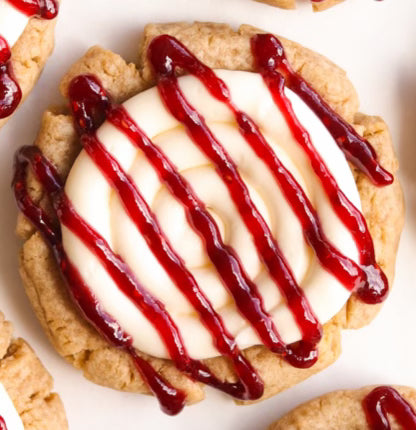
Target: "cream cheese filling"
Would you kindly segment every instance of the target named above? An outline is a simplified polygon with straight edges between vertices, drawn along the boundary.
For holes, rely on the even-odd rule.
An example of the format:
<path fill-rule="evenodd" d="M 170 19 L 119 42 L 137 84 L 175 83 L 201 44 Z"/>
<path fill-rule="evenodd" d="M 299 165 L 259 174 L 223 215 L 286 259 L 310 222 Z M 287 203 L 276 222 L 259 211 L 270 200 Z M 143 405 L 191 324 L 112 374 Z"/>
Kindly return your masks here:
<path fill-rule="evenodd" d="M 0 34 L 7 42 L 10 48 L 15 44 L 25 29 L 25 28 L 29 21 L 28 17 L 13 6 L 6 0 L 0 0 Z"/>
<path fill-rule="evenodd" d="M 234 160 L 255 204 L 269 226 L 320 322 L 328 322 L 343 306 L 351 294 L 338 280 L 322 268 L 314 253 L 305 241 L 300 224 L 265 164 L 258 158 L 239 132 L 232 113 L 226 106 L 212 98 L 202 84 L 191 75 L 179 79 L 180 86 L 187 99 L 204 117 L 208 126 Z M 256 284 L 283 340 L 290 343 L 301 339 L 301 334 L 277 287 L 259 258 L 252 239 L 227 191 L 212 164 L 189 137 L 184 129 L 165 108 L 156 87 L 135 96 L 124 104 L 131 117 L 176 166 L 182 175 L 189 181 L 198 197 L 204 202 L 219 226 L 224 242 L 235 249 L 247 273 Z M 86 153 L 82 151 L 73 165 L 65 186 L 66 193 L 79 214 L 106 239 L 114 251 L 126 261 L 142 285 L 163 302 L 181 332 L 186 347 L 192 358 L 201 359 L 219 355 L 210 335 L 190 305 L 155 258 L 126 212 L 119 198 Z M 183 208 L 159 180 L 157 174 L 141 152 L 115 127 L 106 121 L 96 133 L 105 147 L 133 179 L 171 243 L 210 300 L 241 348 L 261 344 L 258 336 L 238 311 L 205 251 L 204 244 L 188 223 Z M 276 107 L 260 75 L 252 72 L 218 70 L 214 71 L 228 86 L 234 103 L 257 123 L 272 148 L 305 191 L 318 213 L 327 238 L 345 255 L 358 262 L 358 251 L 352 236 L 335 214 L 326 195 L 307 158 L 294 140 L 282 115 Z M 63 244 L 68 256 L 103 306 L 132 337 L 135 348 L 156 357 L 169 358 L 164 344 L 151 324 L 118 288 L 96 258 L 75 235 L 63 226 Z M 297 116 L 310 135 L 313 143 L 343 191 L 356 207 L 361 208 L 358 191 L 346 159 L 322 123 L 300 98 L 288 89 L 284 89 Z"/>

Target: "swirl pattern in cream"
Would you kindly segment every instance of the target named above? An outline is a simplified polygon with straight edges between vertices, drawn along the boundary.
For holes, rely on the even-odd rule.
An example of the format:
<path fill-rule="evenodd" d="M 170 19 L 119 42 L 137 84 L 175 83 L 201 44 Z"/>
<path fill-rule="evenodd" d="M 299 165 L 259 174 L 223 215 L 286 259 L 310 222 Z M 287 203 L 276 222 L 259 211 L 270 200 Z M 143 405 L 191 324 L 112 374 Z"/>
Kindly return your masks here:
<path fill-rule="evenodd" d="M 249 189 L 251 197 L 276 238 L 299 283 L 321 323 L 325 323 L 342 308 L 350 294 L 338 280 L 321 267 L 313 252 L 305 241 L 300 224 L 265 164 L 258 158 L 240 134 L 231 111 L 224 105 L 212 98 L 202 84 L 193 76 L 179 78 L 180 86 L 187 99 L 204 117 L 207 124 L 235 162 Z M 270 313 L 284 341 L 290 343 L 301 339 L 301 334 L 277 287 L 259 258 L 251 236 L 214 167 L 165 108 L 155 87 L 128 100 L 124 105 L 131 117 L 175 165 L 216 220 L 225 243 L 234 247 L 247 273 L 256 284 L 263 298 L 266 310 Z M 163 302 L 180 330 L 189 354 L 197 360 L 218 355 L 210 335 L 190 305 L 160 265 L 125 210 L 119 198 L 87 154 L 83 150 L 72 167 L 65 187 L 66 193 L 77 211 L 110 245 L 128 264 L 137 278 L 149 291 Z M 256 333 L 239 313 L 205 251 L 204 244 L 188 223 L 184 209 L 168 191 L 142 153 L 119 131 L 107 122 L 96 132 L 99 140 L 130 176 L 156 216 L 163 231 L 221 317 L 241 349 L 261 343 Z M 260 75 L 248 72 L 217 70 L 216 74 L 226 82 L 235 105 L 253 118 L 275 152 L 303 188 L 319 214 L 326 236 L 346 256 L 358 262 L 358 251 L 350 233 L 336 216 L 307 158 L 292 136 L 283 117 L 276 107 Z M 154 356 L 168 358 L 167 351 L 157 332 L 151 324 L 117 287 L 98 260 L 74 234 L 62 225 L 64 250 L 106 311 L 116 319 L 124 330 L 132 336 L 135 348 Z M 291 101 L 296 114 L 310 134 L 313 143 L 345 194 L 356 207 L 360 208 L 360 198 L 347 161 L 322 123 L 297 95 L 286 88 L 285 92 Z"/>

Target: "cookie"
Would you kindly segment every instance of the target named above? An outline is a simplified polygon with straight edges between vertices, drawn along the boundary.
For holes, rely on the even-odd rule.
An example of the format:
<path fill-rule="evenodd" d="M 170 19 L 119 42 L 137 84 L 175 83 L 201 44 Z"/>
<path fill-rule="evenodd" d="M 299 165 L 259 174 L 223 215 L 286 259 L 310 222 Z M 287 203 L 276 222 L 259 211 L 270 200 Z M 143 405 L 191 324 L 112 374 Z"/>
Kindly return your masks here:
<path fill-rule="evenodd" d="M 322 11 L 343 2 L 345 0 L 311 0 L 313 11 L 317 12 L 318 11 Z M 277 7 L 285 9 L 296 9 L 296 0 L 255 0 L 257 1 L 271 5 Z"/>
<path fill-rule="evenodd" d="M 53 386 L 53 380 L 28 344 L 23 339 L 13 339 L 12 334 L 12 327 L 10 323 L 4 320 L 4 316 L 0 312 L 0 397 L 2 401 L 0 407 L 0 416 L 7 427 L 11 430 L 17 429 L 36 430 L 51 429 L 62 430 L 68 428 L 64 407 L 58 395 L 52 392 Z"/>
<path fill-rule="evenodd" d="M 244 25 L 236 32 L 226 25 L 205 23 L 185 24 L 186 23 L 148 25 L 145 30 L 138 67 L 133 64 L 128 64 L 118 55 L 98 47 L 91 48 L 84 57 L 72 67 L 61 83 L 61 92 L 66 97 L 71 96 L 71 106 L 76 118 L 76 126 L 67 109 L 49 111 L 45 113 L 40 131 L 34 147 L 25 148 L 17 154 L 17 169 L 14 184 L 19 205 L 28 215 L 26 189 L 34 203 L 43 208 L 42 223 L 36 224 L 41 228 L 46 223 L 51 228 L 41 234 L 23 215 L 19 215 L 17 233 L 25 241 L 20 256 L 20 272 L 28 295 L 38 317 L 48 336 L 58 352 L 75 366 L 83 370 L 85 376 L 96 383 L 122 390 L 145 393 L 155 392 L 160 384 L 165 384 L 174 399 L 169 399 L 165 408 L 169 413 L 179 412 L 181 402 L 185 397 L 187 404 L 202 400 L 204 396 L 203 385 L 194 381 L 197 379 L 221 389 L 235 396 L 239 402 L 245 403 L 269 397 L 303 380 L 334 362 L 340 353 L 340 333 L 343 328 L 359 328 L 369 323 L 376 315 L 382 304 L 364 304 L 365 293 L 352 294 L 332 278 L 327 282 L 319 282 L 321 277 L 328 277 L 327 270 L 322 270 L 322 264 L 327 264 L 313 233 L 310 239 L 321 259 L 318 264 L 304 241 L 301 227 L 291 224 L 291 219 L 298 218 L 289 209 L 281 214 L 293 214 L 284 219 L 284 227 L 279 234 L 279 243 L 285 243 L 285 254 L 278 262 L 285 267 L 285 257 L 297 267 L 295 276 L 287 272 L 293 285 L 303 276 L 310 288 L 305 294 L 298 290 L 292 297 L 303 297 L 300 308 L 307 312 L 309 301 L 314 303 L 309 313 L 312 321 L 315 307 L 314 294 L 317 285 L 335 285 L 325 291 L 332 295 L 333 309 L 326 309 L 318 304 L 320 315 L 307 331 L 300 321 L 298 326 L 265 268 L 266 264 L 258 260 L 253 242 L 248 235 L 234 236 L 233 229 L 226 220 L 231 220 L 236 226 L 241 213 L 235 212 L 234 206 L 219 207 L 216 199 L 227 203 L 231 195 L 218 179 L 212 166 L 215 155 L 209 152 L 210 144 L 218 145 L 209 129 L 196 131 L 191 123 L 187 121 L 188 134 L 182 132 L 185 126 L 177 124 L 186 117 L 186 113 L 178 118 L 174 118 L 180 106 L 166 113 L 168 102 L 180 102 L 181 98 L 168 98 L 162 103 L 158 94 L 179 94 L 171 88 L 173 75 L 169 75 L 171 61 L 159 61 L 158 54 L 166 52 L 180 52 L 179 68 L 189 68 L 203 74 L 204 79 L 212 80 L 210 88 L 217 88 L 218 96 L 223 98 L 221 103 L 207 99 L 206 90 L 197 85 L 198 80 L 186 76 L 179 79 L 181 87 L 186 89 L 186 94 L 199 109 L 211 109 L 204 113 L 215 128 L 215 135 L 222 136 L 221 142 L 234 142 L 235 148 L 241 148 L 243 144 L 238 133 L 224 126 L 221 115 L 225 115 L 229 124 L 235 124 L 228 110 L 222 105 L 229 94 L 222 85 L 230 85 L 232 98 L 237 97 L 255 119 L 262 123 L 262 130 L 279 135 L 285 129 L 283 141 L 293 139 L 285 127 L 285 121 L 276 107 L 259 73 L 251 73 L 258 71 L 259 64 L 254 64 L 252 47 L 257 39 L 265 42 L 258 45 L 272 47 L 280 41 L 269 34 L 263 39 L 259 35 L 263 32 Z M 111 197 L 101 200 L 100 195 L 114 195 L 103 177 L 114 178 L 115 172 L 106 171 L 105 175 L 93 167 L 79 170 L 78 167 L 89 163 L 101 146 L 93 139 L 94 121 L 109 114 L 119 129 L 130 123 L 129 115 L 134 111 L 139 115 L 147 115 L 147 122 L 140 123 L 141 131 L 132 123 L 131 137 L 138 140 L 153 151 L 157 150 L 141 133 L 149 134 L 175 161 L 171 164 L 168 157 L 158 168 L 164 172 L 160 177 L 180 180 L 169 185 L 171 191 L 176 190 L 176 198 L 185 206 L 187 201 L 181 191 L 188 181 L 196 180 L 199 193 L 210 199 L 206 207 L 199 201 L 197 210 L 204 215 L 204 221 L 194 212 L 195 219 L 209 227 L 205 230 L 198 223 L 199 233 L 207 239 L 217 230 L 209 260 L 205 253 L 204 247 L 189 230 L 169 230 L 171 226 L 183 228 L 189 222 L 175 199 L 170 198 L 167 189 L 158 185 L 158 177 L 139 153 L 131 152 L 132 148 L 108 125 L 99 130 L 99 136 L 110 133 L 115 146 L 127 151 L 122 157 L 123 163 L 138 159 L 141 167 L 129 171 L 130 177 L 139 182 L 154 184 L 153 190 L 146 190 L 146 196 L 154 195 L 156 203 L 151 205 L 151 211 L 142 201 L 142 197 L 123 173 L 124 165 L 118 165 L 117 176 L 125 184 L 123 205 L 114 203 L 114 212 L 102 225 L 114 216 L 121 216 L 113 224 L 132 229 L 121 232 L 121 245 L 130 243 L 134 253 L 137 248 L 142 251 L 130 261 L 123 248 L 114 252 L 108 244 L 117 241 L 118 232 L 104 238 L 105 233 L 94 223 L 101 218 L 101 213 L 106 213 L 102 205 L 109 201 L 114 202 Z M 294 89 L 299 78 L 307 81 L 326 103 L 320 106 L 339 124 L 347 122 L 369 141 L 377 154 L 380 165 L 375 161 L 374 154 L 370 156 L 374 176 L 381 175 L 380 179 L 390 183 L 393 178 L 384 169 L 395 175 L 398 167 L 388 129 L 382 119 L 358 113 L 358 100 L 353 87 L 342 70 L 323 57 L 291 41 L 281 39 L 289 64 L 299 75 L 293 74 L 287 69 L 283 72 Z M 344 187 L 347 183 L 352 197 L 357 205 L 361 207 L 373 241 L 367 239 L 369 247 L 365 254 L 371 261 L 371 247 L 373 242 L 377 260 L 366 268 L 385 286 L 384 272 L 390 284 L 393 280 L 396 253 L 404 216 L 403 199 L 400 185 L 396 177 L 389 186 L 376 186 L 358 168 L 348 164 L 329 137 L 328 133 L 315 118 L 310 130 L 315 144 L 322 139 L 334 148 L 333 155 L 340 167 L 338 174 L 345 175 Z M 147 232 L 149 244 L 164 243 L 164 247 L 173 255 L 178 252 L 184 252 L 175 261 L 175 269 L 170 272 L 172 278 L 181 275 L 184 283 L 199 288 L 192 280 L 196 278 L 202 283 L 209 285 L 209 289 L 203 291 L 198 300 L 203 298 L 204 294 L 219 305 L 203 316 L 214 324 L 214 316 L 227 321 L 227 326 L 233 326 L 229 339 L 236 335 L 237 345 L 244 351 L 236 354 L 227 349 L 233 342 L 213 346 L 208 333 L 195 317 L 196 313 L 176 290 L 171 288 L 163 273 L 146 253 L 142 238 L 135 229 L 140 222 L 133 226 L 130 221 L 138 216 L 136 202 L 140 203 L 142 213 L 146 214 L 147 219 L 153 219 L 155 211 L 158 215 L 158 220 L 169 237 L 165 239 L 162 233 L 155 235 L 155 229 Z M 275 199 L 263 201 L 264 196 L 277 196 L 280 209 L 297 193 L 288 193 L 284 199 L 275 189 L 264 188 L 274 185 L 276 179 L 268 176 L 256 179 L 257 172 L 266 170 L 259 167 L 256 153 L 249 152 L 239 155 L 238 151 L 235 155 L 243 165 L 244 178 L 254 178 L 249 191 L 261 210 L 254 218 L 266 217 L 270 225 L 280 212 L 272 207 L 269 216 L 267 212 Z M 257 294 L 250 277 L 254 277 L 258 285 L 274 304 L 267 308 L 245 309 L 239 292 L 232 291 L 233 286 L 224 273 L 228 269 L 220 266 L 225 261 L 232 262 L 233 274 L 238 268 L 240 275 L 239 279 L 250 291 L 251 299 Z M 116 295 L 102 296 L 108 276 L 102 273 L 101 262 L 105 262 L 116 280 L 130 273 L 130 269 L 119 270 L 125 263 L 124 258 L 131 264 L 143 264 L 145 269 L 138 275 L 129 277 L 135 288 L 119 296 L 116 288 L 107 289 Z M 82 217 L 94 226 L 94 243 L 102 243 L 104 254 L 92 244 L 88 245 L 91 252 L 87 252 L 78 239 L 69 231 L 77 225 L 83 227 L 73 215 L 87 204 L 89 213 L 82 212 Z M 340 242 L 341 247 L 348 245 L 346 252 L 358 258 L 350 233 L 338 236 L 338 232 L 344 229 L 337 224 L 326 223 L 332 240 Z M 69 198 L 49 200 L 47 193 L 30 168 L 26 174 L 26 167 L 28 163 L 42 170 L 47 166 L 48 176 L 43 178 L 47 183 L 47 190 L 56 196 L 60 195 L 62 183 L 66 181 L 65 191 Z M 181 325 L 179 331 L 185 341 L 178 335 L 176 343 L 172 342 L 170 351 L 161 340 L 155 327 L 160 321 L 171 326 L 172 332 L 160 330 L 168 337 L 174 332 L 177 320 Z M 241 122 L 241 128 L 248 134 L 259 144 L 263 145 L 259 131 L 253 132 L 256 128 L 249 118 L 237 110 L 235 114 Z M 257 334 L 247 325 L 235 307 L 243 310 L 248 321 L 255 314 L 261 316 L 260 320 L 271 327 L 270 331 L 261 331 L 261 327 L 256 327 Z M 253 249 L 242 259 L 246 268 L 222 242 L 222 236 L 237 248 L 239 240 L 245 244 L 242 251 Z M 311 116 L 307 107 L 294 95 L 290 95 L 294 108 L 305 120 Z M 201 132 L 209 137 L 204 157 L 193 146 Z M 61 231 L 53 209 L 68 215 L 63 233 L 64 253 L 60 244 Z M 273 63 L 257 61 L 266 66 L 261 69 L 266 83 L 282 77 L 266 67 Z M 329 210 L 328 200 L 321 198 L 319 192 L 310 197 L 319 208 L 319 213 Z M 174 298 L 167 306 L 171 313 L 176 307 L 180 310 L 174 316 L 174 323 L 164 312 L 164 307 L 152 294 L 163 301 Z M 149 325 L 150 317 L 146 319 L 136 310 L 137 305 L 149 312 L 157 312 L 157 323 Z M 120 103 L 138 94 L 138 102 L 133 98 L 127 104 L 127 116 L 115 105 L 110 105 L 107 93 L 115 103 Z M 192 57 L 192 52 L 209 67 L 225 70 L 217 72 L 224 80 L 220 84 L 206 67 Z M 234 365 L 237 365 L 239 374 L 251 377 L 250 393 L 238 380 Z M 182 342 L 186 344 L 183 355 L 177 349 L 176 366 L 168 354 Z M 145 283 L 152 293 L 145 291 L 139 281 L 157 275 L 162 282 Z M 83 151 L 80 156 L 81 145 L 77 130 L 83 134 L 83 144 L 93 148 L 89 158 Z M 102 288 L 94 289 L 92 294 L 88 293 L 85 284 L 90 288 L 95 275 L 103 276 L 98 283 Z M 251 94 L 264 94 L 265 105 L 258 105 L 249 98 Z M 136 297 L 136 306 L 132 307 L 125 301 L 125 295 L 136 294 L 138 290 L 141 294 Z M 159 92 L 155 89 L 155 66 L 160 67 Z M 88 187 L 77 185 L 84 172 L 88 172 Z M 87 236 L 93 238 L 89 229 L 79 233 L 83 243 L 88 243 Z M 314 261 L 307 270 L 297 259 L 300 255 L 307 261 Z M 192 356 L 202 361 L 181 361 L 189 349 Z M 196 111 L 192 115 L 199 127 L 204 127 L 204 123 Z M 235 171 L 228 170 L 224 178 L 234 175 L 233 183 L 240 183 Z M 293 175 L 301 182 L 305 180 L 292 164 Z M 216 160 L 218 171 L 232 165 L 231 161 L 220 166 L 221 160 Z M 63 280 L 58 266 L 63 269 L 69 284 L 69 291 Z M 218 356 L 217 347 L 228 353 L 228 358 Z M 242 99 L 239 89 L 244 88 L 252 88 Z M 250 276 L 245 271 L 256 258 L 258 263 L 250 269 Z M 181 257 L 193 271 L 190 276 L 188 268 L 180 264 Z M 155 291 L 158 285 L 167 285 L 163 293 Z M 193 380 L 178 370 L 178 365 L 192 376 Z M 370 294 L 365 301 L 382 301 Z M 186 181 L 177 176 L 176 169 L 184 173 Z M 217 334 L 225 339 L 225 333 L 216 326 Z M 270 260 L 274 262 L 278 252 L 277 245 Z M 214 252 L 222 252 L 221 260 L 215 260 Z M 125 217 L 124 209 L 130 207 L 130 219 Z M 268 234 L 266 224 L 255 224 Z M 160 130 L 160 123 L 167 124 L 168 131 Z M 305 157 L 295 149 L 295 159 Z M 117 307 L 125 309 L 124 315 L 117 314 Z M 315 192 L 319 186 L 309 186 L 309 192 Z M 322 328 L 322 335 L 317 352 L 314 348 L 320 337 Z M 238 192 L 234 197 L 235 206 L 239 205 Z M 170 400 L 178 403 L 169 411 Z M 333 255 L 337 259 L 337 252 L 327 244 Z M 69 210 L 71 202 L 75 205 L 76 212 Z M 275 240 L 271 237 L 264 246 L 268 246 Z M 71 296 L 75 298 L 82 311 L 74 304 Z M 164 253 L 158 255 L 160 261 L 167 257 Z M 202 172 L 194 171 L 195 166 L 202 167 Z M 217 271 L 222 273 L 222 280 L 218 281 Z M 94 324 L 95 328 L 86 321 L 83 314 Z M 133 324 L 129 325 L 129 315 L 133 315 Z M 117 168 L 111 162 L 106 168 Z M 203 106 L 198 105 L 198 100 L 204 100 Z M 290 165 L 289 155 L 283 155 Z M 257 221 L 251 217 L 248 225 Z M 186 243 L 193 245 L 188 247 L 178 245 Z M 300 339 L 304 342 L 288 345 Z M 354 262 L 350 260 L 352 265 L 361 273 Z M 163 169 L 171 169 L 169 176 Z M 163 155 L 157 152 L 159 159 L 163 159 Z M 269 312 L 273 313 L 275 320 L 271 319 Z M 238 227 L 234 230 L 243 231 L 243 227 Z M 278 329 L 284 338 L 279 339 Z M 214 289 L 220 296 L 213 296 Z M 105 336 L 100 337 L 96 328 Z M 313 177 L 305 172 L 305 178 Z M 161 119 L 152 122 L 152 117 Z M 300 329 L 305 329 L 303 338 Z M 284 129 L 273 129 L 277 125 Z M 301 246 L 291 247 L 298 242 Z M 262 334 L 264 342 L 258 339 Z M 260 345 L 269 342 L 268 347 Z M 83 282 L 87 277 L 91 282 Z M 185 296 L 189 291 L 182 290 Z M 163 44 L 155 49 L 157 43 Z M 101 263 L 96 265 L 97 257 Z M 184 154 L 187 161 L 183 164 Z M 147 299 L 140 303 L 143 296 Z M 284 52 L 280 48 L 275 52 Z M 349 133 L 355 133 L 351 127 Z M 218 147 L 217 155 L 222 150 Z M 324 320 L 321 328 L 320 319 Z M 279 327 L 274 330 L 274 323 Z M 95 186 L 106 188 L 89 188 Z"/>
<path fill-rule="evenodd" d="M 0 7 L 0 128 L 4 125 L 28 95 L 36 83 L 45 64 L 53 49 L 54 41 L 55 18 L 58 12 L 58 4 L 55 0 L 46 2 L 37 1 L 27 5 L 15 0 L 0 0 Z"/>
<path fill-rule="evenodd" d="M 396 387 L 367 387 L 357 390 L 336 391 L 317 398 L 298 407 L 270 426 L 268 430 L 316 430 L 321 429 L 334 430 L 365 429 L 388 428 L 383 425 L 385 419 L 391 423 L 391 429 L 395 430 L 416 428 L 416 390 L 409 387 L 398 386 Z"/>

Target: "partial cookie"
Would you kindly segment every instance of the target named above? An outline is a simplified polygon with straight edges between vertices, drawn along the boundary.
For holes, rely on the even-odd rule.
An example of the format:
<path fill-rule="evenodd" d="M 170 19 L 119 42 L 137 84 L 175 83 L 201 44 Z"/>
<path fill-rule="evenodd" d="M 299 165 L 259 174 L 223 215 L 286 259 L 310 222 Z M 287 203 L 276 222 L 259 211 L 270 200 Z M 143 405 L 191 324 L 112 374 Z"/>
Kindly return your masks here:
<path fill-rule="evenodd" d="M 327 394 L 304 404 L 298 407 L 270 426 L 268 430 L 349 430 L 353 429 L 362 430 L 369 430 L 383 427 L 373 426 L 381 419 L 388 416 L 392 430 L 412 429 L 416 424 L 416 390 L 409 387 L 395 386 L 397 387 L 368 387 L 358 390 L 339 391 Z M 403 423 L 403 419 L 407 419 L 414 426 L 404 427 L 398 423 Z M 400 417 L 402 421 L 398 421 L 397 408 L 392 407 L 399 404 L 401 412 Z M 366 409 L 369 416 L 366 416 Z"/>
<path fill-rule="evenodd" d="M 149 393 L 149 390 L 127 354 L 109 345 L 85 320 L 72 301 L 50 249 L 40 234 L 27 219 L 20 215 L 16 232 L 25 241 L 20 256 L 20 272 L 28 295 L 45 331 L 58 352 L 77 367 L 82 369 L 86 377 L 97 383 L 121 390 Z M 244 25 L 236 32 L 226 25 L 204 23 L 147 25 L 141 48 L 139 68 L 126 62 L 116 54 L 97 47 L 90 49 L 82 59 L 74 65 L 62 81 L 61 90 L 64 96 L 68 97 L 68 88 L 72 79 L 81 74 L 94 74 L 116 102 L 122 102 L 156 83 L 147 55 L 147 49 L 152 40 L 163 34 L 174 36 L 211 68 L 247 71 L 255 71 L 250 45 L 251 37 L 261 31 Z M 390 135 L 382 119 L 359 114 L 357 97 L 344 72 L 325 58 L 293 42 L 281 39 L 291 65 L 325 100 L 337 112 L 367 138 L 374 147 L 382 166 L 394 174 L 398 168 Z M 343 328 L 359 328 L 369 323 L 380 309 L 380 305 L 366 305 L 352 295 L 342 310 L 328 323 L 324 325 L 324 336 L 319 345 L 319 359 L 313 367 L 301 370 L 293 367 L 263 346 L 254 346 L 244 351 L 245 356 L 257 371 L 265 384 L 263 400 L 303 380 L 334 362 L 340 353 L 340 333 Z M 400 185 L 396 177 L 393 185 L 383 188 L 374 186 L 363 174 L 352 168 L 366 220 L 373 238 L 378 263 L 386 274 L 391 285 L 393 281 L 395 258 L 404 216 L 403 199 Z M 60 176 L 65 180 L 81 149 L 80 142 L 73 125 L 73 120 L 66 110 L 45 112 L 36 143 L 46 158 L 52 162 Z M 204 397 L 203 387 L 180 372 L 171 361 L 140 354 L 172 385 L 186 393 L 188 403 L 199 401 Z M 218 378 L 224 381 L 234 381 L 236 376 L 230 362 L 222 357 L 203 360 Z M 55 216 L 45 191 L 30 171 L 27 182 L 32 200 L 43 207 L 50 216 Z"/>
<path fill-rule="evenodd" d="M 0 128 L 6 123 L 31 91 L 39 77 L 54 47 L 54 33 L 56 20 L 54 19 L 58 12 L 58 1 L 40 2 L 36 11 L 33 5 L 23 5 L 15 0 L 0 0 L 0 7 Z M 7 98 L 2 99 L 7 92 Z"/>
<path fill-rule="evenodd" d="M 310 0 L 314 11 L 322 11 L 343 2 L 344 0 Z M 260 2 L 270 4 L 270 5 L 285 9 L 296 9 L 296 0 L 255 0 Z"/>
<path fill-rule="evenodd" d="M 0 313 L 0 392 L 2 400 L 5 395 L 9 397 L 12 402 L 15 410 L 5 410 L 6 404 L 0 403 L 0 415 L 10 430 L 21 428 L 12 426 L 14 415 L 17 411 L 25 430 L 63 430 L 68 428 L 64 407 L 58 395 L 52 392 L 53 386 L 53 380 L 30 347 L 23 339 L 12 339 L 12 327 L 10 323 L 4 320 L 3 314 Z"/>

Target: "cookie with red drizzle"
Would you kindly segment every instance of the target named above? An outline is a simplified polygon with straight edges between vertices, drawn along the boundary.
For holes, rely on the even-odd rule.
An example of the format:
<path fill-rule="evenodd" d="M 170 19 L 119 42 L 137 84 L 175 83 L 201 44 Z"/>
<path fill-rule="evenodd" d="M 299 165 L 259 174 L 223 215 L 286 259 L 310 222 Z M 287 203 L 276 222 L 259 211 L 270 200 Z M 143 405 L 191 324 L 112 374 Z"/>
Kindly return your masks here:
<path fill-rule="evenodd" d="M 118 197 L 137 230 L 145 239 L 154 256 L 189 303 L 211 336 L 218 350 L 233 366 L 237 382 L 222 382 L 206 364 L 191 357 L 178 327 L 163 304 L 142 284 L 122 257 L 114 252 L 107 240 L 80 215 L 66 195 L 61 178 L 49 160 L 36 147 L 25 147 L 17 153 L 14 187 L 19 207 L 49 244 L 64 276 L 71 295 L 87 320 L 112 344 L 128 353 L 149 388 L 159 399 L 165 412 L 173 414 L 180 410 L 185 399 L 183 392 L 170 384 L 132 345 L 132 337 L 103 307 L 88 287 L 88 283 L 69 259 L 62 244 L 61 227 L 53 220 L 57 216 L 61 225 L 70 231 L 93 253 L 119 290 L 130 300 L 159 334 L 175 366 L 193 379 L 215 387 L 241 400 L 255 400 L 263 395 L 262 377 L 242 352 L 221 318 L 162 230 L 153 212 L 129 175 L 101 142 L 97 129 L 105 119 L 142 152 L 165 186 L 185 210 L 189 224 L 202 239 L 208 256 L 240 313 L 249 323 L 267 348 L 297 367 L 310 367 L 317 359 L 316 346 L 322 335 L 321 325 L 280 250 L 279 246 L 250 197 L 245 184 L 232 160 L 199 114 L 181 93 L 176 74 L 179 70 L 192 74 L 204 85 L 212 97 L 231 111 L 242 137 L 268 168 L 302 226 L 305 238 L 315 253 L 321 265 L 349 290 L 357 292 L 361 299 L 369 303 L 379 303 L 385 299 L 388 289 L 387 279 L 375 260 L 373 244 L 364 218 L 338 187 L 295 115 L 282 89 L 286 82 L 296 90 L 296 83 L 303 79 L 290 69 L 279 40 L 272 35 L 256 35 L 251 40 L 256 69 L 262 76 L 276 105 L 283 114 L 297 143 L 310 160 L 335 211 L 355 240 L 360 256 L 359 265 L 338 251 L 325 236 L 319 218 L 307 196 L 291 174 L 273 153 L 259 128 L 250 116 L 235 105 L 226 85 L 211 69 L 199 61 L 187 47 L 172 36 L 163 35 L 152 40 L 147 53 L 158 82 L 158 89 L 166 108 L 184 128 L 194 143 L 215 166 L 253 239 L 257 252 L 280 293 L 285 299 L 302 335 L 302 342 L 289 345 L 282 340 L 277 327 L 262 303 L 261 297 L 234 250 L 224 243 L 215 220 L 175 165 L 146 134 L 123 107 L 114 103 L 98 79 L 90 75 L 81 75 L 72 80 L 69 90 L 72 111 L 83 148 Z M 350 125 L 332 110 L 309 85 L 316 103 L 311 109 L 316 111 L 350 161 L 381 187 L 392 183 L 392 176 L 381 167 L 369 143 L 358 135 Z M 29 166 L 48 195 L 55 212 L 53 217 L 34 201 L 26 187 Z"/>
<path fill-rule="evenodd" d="M 11 23 L 7 24 L 6 33 L 0 27 L 0 120 L 4 120 L 12 115 L 30 88 L 26 86 L 34 83 L 33 75 L 38 75 L 49 53 L 51 41 L 48 40 L 49 32 L 48 27 L 44 29 L 46 35 L 44 39 L 31 35 L 32 31 L 36 31 L 40 33 L 42 29 L 33 30 L 30 21 L 23 30 L 24 38 L 31 38 L 30 42 L 25 40 L 25 43 L 40 43 L 44 45 L 39 50 L 40 53 L 35 62 L 36 64 L 29 67 L 24 71 L 18 72 L 29 75 L 28 84 L 25 83 L 25 87 L 22 92 L 19 82 L 19 76 L 15 75 L 13 63 L 13 46 L 11 46 L 9 39 L 9 31 L 12 31 L 10 25 L 13 25 L 14 19 L 22 20 L 24 18 L 17 18 L 19 13 L 28 18 L 50 20 L 54 19 L 58 13 L 58 0 L 3 0 L 8 4 L 10 9 L 2 10 L 5 15 L 1 19 L 9 19 Z M 29 59 L 22 58 L 19 51 L 17 61 L 22 61 L 26 60 L 29 64 Z M 16 43 L 16 35 L 13 34 L 12 44 Z M 8 18 L 7 13 L 14 15 Z"/>
<path fill-rule="evenodd" d="M 295 428 L 299 430 L 308 430 L 318 428 L 325 428 L 329 430 L 347 430 L 353 428 L 376 430 L 389 430 L 393 429 L 410 430 L 416 430 L 416 390 L 408 387 L 399 387 L 381 386 L 376 388 L 369 387 L 358 390 L 342 391 L 333 392 L 301 405 L 270 426 L 268 430 L 289 430 Z"/>

